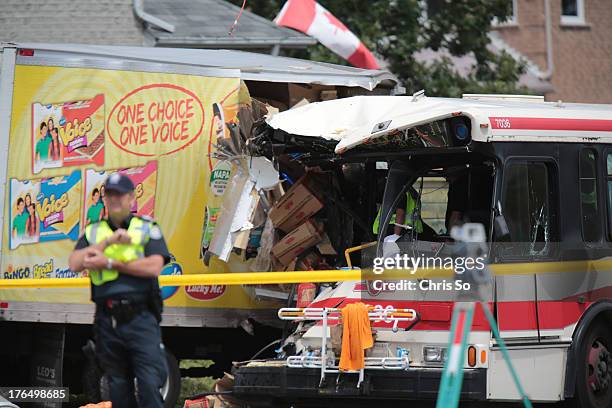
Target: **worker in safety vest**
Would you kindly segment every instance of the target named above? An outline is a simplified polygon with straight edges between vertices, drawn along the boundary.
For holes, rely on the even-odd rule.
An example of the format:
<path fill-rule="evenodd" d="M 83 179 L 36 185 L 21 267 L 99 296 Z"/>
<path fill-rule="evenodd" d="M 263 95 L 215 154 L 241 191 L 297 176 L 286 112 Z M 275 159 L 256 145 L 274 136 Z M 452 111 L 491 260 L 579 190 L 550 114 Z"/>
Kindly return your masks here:
<path fill-rule="evenodd" d="M 412 216 L 417 206 L 417 200 L 407 191 L 405 195 L 405 200 L 401 200 L 397 207 L 396 213 L 390 218 L 389 227 L 393 227 L 393 234 L 397 235 L 401 235 L 403 228 L 395 224 L 407 225 L 414 228 Z M 373 234 L 377 236 L 381 217 L 382 205 L 380 206 L 376 219 L 373 224 L 372 229 Z M 423 223 L 419 214 L 416 219 L 416 233 L 423 233 Z M 385 233 L 385 230 L 380 232 Z"/>
<path fill-rule="evenodd" d="M 77 272 L 87 269 L 91 280 L 92 298 L 96 305 L 94 324 L 97 358 L 109 381 L 109 390 L 113 408 L 130 407 L 163 407 L 160 390 L 167 378 L 166 358 L 163 349 L 160 326 L 162 303 L 158 282 L 158 277 L 163 267 L 171 258 L 159 226 L 152 220 L 130 214 L 135 199 L 134 186 L 129 177 L 115 172 L 106 181 L 104 202 L 108 212 L 108 218 L 87 226 L 69 260 L 70 269 Z"/>

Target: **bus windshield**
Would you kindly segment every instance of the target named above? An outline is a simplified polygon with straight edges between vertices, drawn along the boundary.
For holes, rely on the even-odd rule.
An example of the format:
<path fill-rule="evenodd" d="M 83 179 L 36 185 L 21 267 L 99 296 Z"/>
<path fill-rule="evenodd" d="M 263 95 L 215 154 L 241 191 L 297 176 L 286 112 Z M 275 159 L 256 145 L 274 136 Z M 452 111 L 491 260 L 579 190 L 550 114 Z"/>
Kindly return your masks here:
<path fill-rule="evenodd" d="M 390 166 L 381 206 L 380 217 L 381 222 L 377 223 L 378 242 L 388 241 L 399 242 L 416 240 L 438 242 L 451 242 L 450 230 L 453 226 L 468 222 L 483 224 L 489 237 L 492 222 L 493 194 L 493 165 L 487 162 L 462 162 L 455 160 L 450 160 L 448 165 L 442 166 L 419 168 L 419 164 L 408 161 L 395 160 Z"/>

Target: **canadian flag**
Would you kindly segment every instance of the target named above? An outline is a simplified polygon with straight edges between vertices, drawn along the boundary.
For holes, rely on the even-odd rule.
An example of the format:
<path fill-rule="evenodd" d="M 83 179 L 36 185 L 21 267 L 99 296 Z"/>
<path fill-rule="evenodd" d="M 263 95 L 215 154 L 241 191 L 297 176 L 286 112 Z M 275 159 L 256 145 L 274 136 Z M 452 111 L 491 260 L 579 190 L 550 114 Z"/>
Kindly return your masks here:
<path fill-rule="evenodd" d="M 353 66 L 370 69 L 379 69 L 379 65 L 372 54 L 364 45 L 348 28 L 326 9 L 314 0 L 288 0 L 284 5 L 279 14 L 274 21 L 278 25 L 295 29 L 317 39 L 322 44 L 338 55 L 350 62 Z"/>

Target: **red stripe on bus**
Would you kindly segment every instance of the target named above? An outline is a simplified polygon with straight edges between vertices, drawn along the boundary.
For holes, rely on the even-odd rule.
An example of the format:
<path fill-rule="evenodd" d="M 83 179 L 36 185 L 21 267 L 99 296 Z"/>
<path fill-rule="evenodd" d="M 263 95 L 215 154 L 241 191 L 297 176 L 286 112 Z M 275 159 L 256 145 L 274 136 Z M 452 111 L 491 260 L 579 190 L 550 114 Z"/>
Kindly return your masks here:
<path fill-rule="evenodd" d="M 607 131 L 612 132 L 612 120 L 584 119 L 552 118 L 535 118 L 513 117 L 489 117 L 493 129 L 506 130 L 544 130 L 579 131 Z"/>
<path fill-rule="evenodd" d="M 501 331 L 524 331 L 537 330 L 539 321 L 540 330 L 549 330 L 562 329 L 578 322 L 580 318 L 585 312 L 596 300 L 612 298 L 612 286 L 607 286 L 558 300 L 537 301 L 538 309 L 536 314 L 536 301 L 503 301 L 497 302 L 497 312 L 498 324 Z M 342 307 L 350 303 L 362 301 L 371 304 L 377 304 L 383 307 L 390 306 L 398 308 L 414 308 L 422 320 L 412 328 L 413 331 L 428 330 L 450 330 L 450 318 L 454 304 L 450 301 L 433 301 L 425 302 L 396 300 L 380 298 L 354 298 L 336 297 L 321 300 L 312 304 L 311 307 Z M 478 304 L 475 311 L 473 322 L 472 331 L 488 331 L 489 327 L 483 312 Z M 392 325 L 382 322 L 372 324 L 377 327 L 389 327 Z M 400 329 L 409 325 L 406 321 L 399 324 Z"/>

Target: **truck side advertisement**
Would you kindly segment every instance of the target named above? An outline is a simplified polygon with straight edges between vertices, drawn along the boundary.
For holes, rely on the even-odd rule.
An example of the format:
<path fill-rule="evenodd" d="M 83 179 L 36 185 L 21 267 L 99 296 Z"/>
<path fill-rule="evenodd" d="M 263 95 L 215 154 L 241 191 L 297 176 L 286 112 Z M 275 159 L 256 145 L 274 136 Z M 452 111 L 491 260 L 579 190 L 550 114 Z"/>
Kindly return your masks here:
<path fill-rule="evenodd" d="M 161 227 L 175 260 L 163 273 L 207 273 L 208 269 L 201 260 L 201 249 L 204 229 L 213 230 L 216 207 L 206 208 L 219 193 L 219 182 L 212 184 L 213 169 L 223 169 L 224 179 L 232 167 L 208 157 L 226 123 L 238 121 L 237 114 L 243 89 L 237 77 L 210 77 L 164 73 L 76 68 L 17 65 L 15 71 L 14 90 L 6 186 L 2 257 L 0 279 L 79 277 L 68 269 L 68 257 L 80 235 L 88 224 L 106 217 L 103 182 L 110 173 L 118 171 L 131 177 L 136 187 L 136 202 L 131 211 L 137 214 L 156 218 Z M 164 290 L 167 306 L 219 307 L 252 308 L 257 306 L 242 287 L 183 287 Z M 8 301 L 70 303 L 88 303 L 88 290 L 52 289 L 0 290 L 1 299 Z M 211 272 L 227 272 L 227 265 L 213 260 L 210 265 Z"/>

